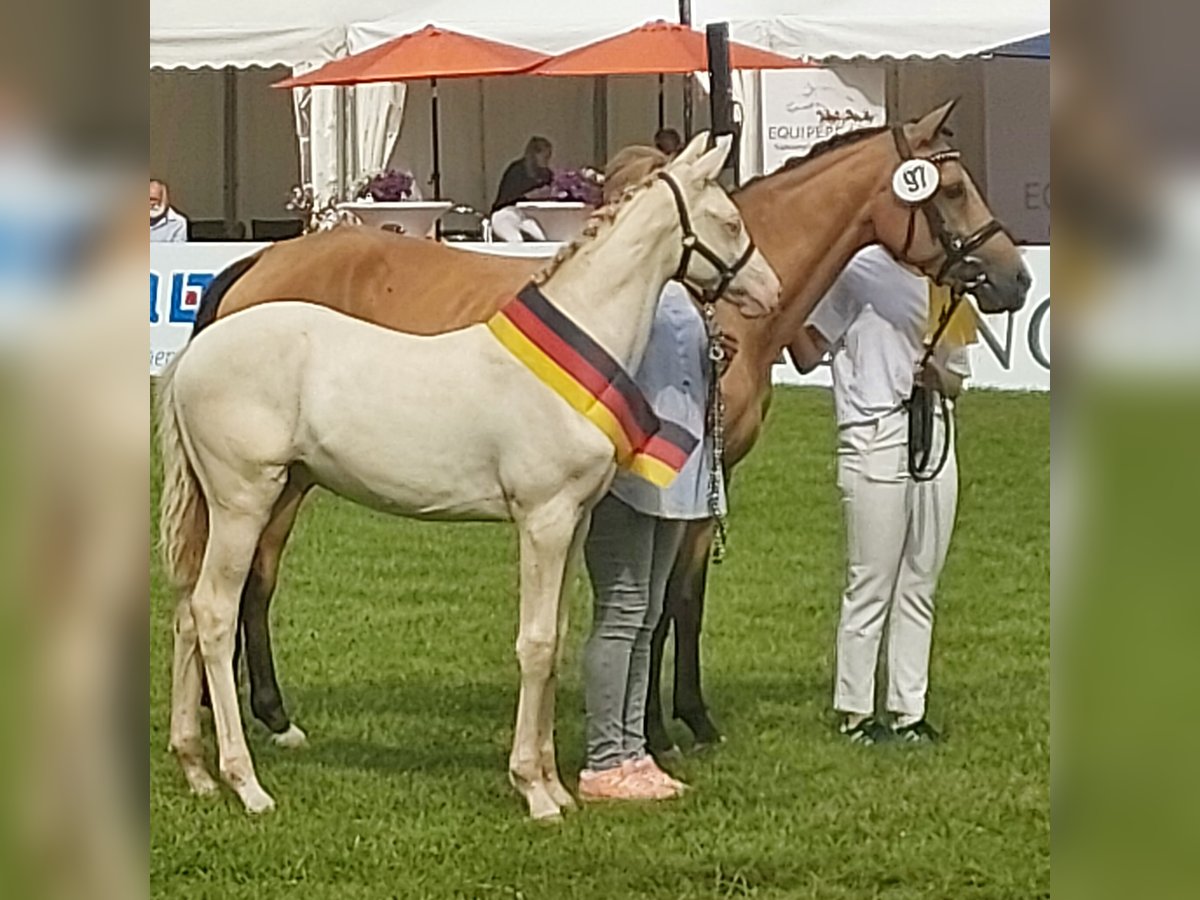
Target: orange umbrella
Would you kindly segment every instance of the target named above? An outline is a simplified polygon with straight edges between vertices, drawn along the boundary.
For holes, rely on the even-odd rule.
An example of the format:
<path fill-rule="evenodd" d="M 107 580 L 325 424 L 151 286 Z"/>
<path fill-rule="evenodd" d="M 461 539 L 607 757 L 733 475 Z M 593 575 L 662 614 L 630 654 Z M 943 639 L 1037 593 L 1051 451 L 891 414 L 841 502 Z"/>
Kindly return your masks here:
<path fill-rule="evenodd" d="M 519 47 L 459 33 L 430 25 L 418 31 L 404 35 L 360 53 L 331 62 L 311 72 L 285 79 L 272 86 L 282 88 L 295 88 L 332 85 L 336 86 L 429 79 L 432 90 L 433 171 L 432 176 L 435 198 L 441 199 L 439 129 L 437 83 L 438 78 L 476 77 L 524 72 L 549 58 L 545 55 Z"/>
<path fill-rule="evenodd" d="M 657 20 L 624 33 L 583 46 L 555 57 L 536 67 L 530 74 L 553 76 L 592 76 L 634 74 L 658 74 L 658 105 L 659 128 L 664 125 L 663 77 L 667 74 L 689 74 L 708 70 L 707 38 L 705 34 L 686 25 Z M 809 63 L 748 45 L 729 41 L 730 64 L 733 69 L 779 69 L 808 67 Z"/>
<path fill-rule="evenodd" d="M 283 80 L 275 87 L 288 88 L 322 85 L 339 85 L 462 77 L 476 77 L 524 72 L 549 59 L 545 54 L 428 25 L 424 29 L 401 36 L 371 49 L 329 63 L 311 72 Z"/>
<path fill-rule="evenodd" d="M 708 70 L 707 35 L 688 26 L 658 20 L 629 31 L 567 52 L 551 59 L 536 67 L 530 74 L 553 76 L 589 76 L 635 74 L 688 74 Z M 808 67 L 808 63 L 751 46 L 729 41 L 731 67 L 737 69 L 778 69 Z"/>

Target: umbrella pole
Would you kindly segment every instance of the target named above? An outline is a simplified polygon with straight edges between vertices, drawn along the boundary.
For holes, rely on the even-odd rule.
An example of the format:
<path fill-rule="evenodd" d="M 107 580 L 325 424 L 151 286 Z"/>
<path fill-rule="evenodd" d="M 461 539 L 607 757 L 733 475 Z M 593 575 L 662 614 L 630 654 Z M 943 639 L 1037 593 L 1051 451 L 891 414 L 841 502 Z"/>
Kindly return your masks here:
<path fill-rule="evenodd" d="M 665 126 L 664 84 L 664 73 L 658 73 L 658 104 L 657 108 L 658 118 L 658 129 L 662 130 Z"/>
<path fill-rule="evenodd" d="M 433 168 L 431 177 L 435 200 L 441 200 L 440 143 L 439 108 L 437 78 L 430 78 L 431 92 L 431 113 Z"/>

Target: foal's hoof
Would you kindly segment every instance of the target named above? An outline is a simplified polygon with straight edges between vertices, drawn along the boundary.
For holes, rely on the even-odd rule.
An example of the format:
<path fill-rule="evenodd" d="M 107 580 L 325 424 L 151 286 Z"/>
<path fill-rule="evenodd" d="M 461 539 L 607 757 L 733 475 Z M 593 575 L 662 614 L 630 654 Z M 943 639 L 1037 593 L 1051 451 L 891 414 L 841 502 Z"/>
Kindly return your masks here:
<path fill-rule="evenodd" d="M 219 790 L 219 783 L 206 771 L 202 769 L 188 773 L 187 779 L 192 795 L 203 798 L 211 797 L 217 794 Z"/>
<path fill-rule="evenodd" d="M 279 747 L 289 749 L 300 749 L 307 746 L 307 737 L 305 733 L 295 725 L 291 724 L 287 730 L 283 732 L 271 735 L 270 739 L 273 744 Z"/>
<path fill-rule="evenodd" d="M 275 800 L 259 786 L 255 785 L 242 788 L 238 793 L 247 812 L 252 815 L 259 815 L 269 813 L 275 809 Z"/>

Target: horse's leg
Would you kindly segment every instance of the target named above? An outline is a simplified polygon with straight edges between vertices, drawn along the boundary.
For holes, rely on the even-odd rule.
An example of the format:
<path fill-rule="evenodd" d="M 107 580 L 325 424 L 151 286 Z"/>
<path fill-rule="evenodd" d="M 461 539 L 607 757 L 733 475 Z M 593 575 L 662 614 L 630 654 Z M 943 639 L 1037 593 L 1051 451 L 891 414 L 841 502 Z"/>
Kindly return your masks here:
<path fill-rule="evenodd" d="M 218 789 L 218 785 L 206 768 L 203 757 L 199 709 L 202 681 L 202 665 L 195 622 L 192 612 L 190 595 L 180 596 L 176 607 L 174 627 L 174 659 L 172 675 L 172 703 L 170 729 L 170 749 L 177 757 L 191 790 L 198 795 L 210 795 Z"/>
<path fill-rule="evenodd" d="M 700 636 L 702 623 L 709 555 L 712 539 L 712 525 L 710 521 L 690 525 L 671 578 L 669 590 L 675 601 L 675 650 L 674 717 L 683 721 L 694 734 L 697 747 L 721 742 L 724 738 L 710 719 L 701 689 L 700 660 Z"/>
<path fill-rule="evenodd" d="M 304 732 L 291 722 L 284 705 L 275 670 L 269 626 L 269 607 L 276 585 L 281 556 L 296 520 L 297 513 L 310 485 L 290 477 L 283 493 L 276 503 L 270 520 L 260 539 L 241 597 L 240 612 L 241 634 L 244 638 L 246 659 L 250 685 L 250 702 L 253 713 L 272 733 L 271 742 L 284 747 L 301 747 L 307 742 Z"/>
<path fill-rule="evenodd" d="M 655 756 L 662 756 L 677 751 L 677 747 L 670 737 L 666 727 L 662 707 L 661 688 L 661 671 L 666 640 L 674 617 L 673 597 L 669 587 L 664 602 L 663 612 L 651 638 L 648 686 L 645 719 L 645 733 L 648 751 Z M 676 566 L 680 565 L 677 558 Z"/>
<path fill-rule="evenodd" d="M 510 781 L 526 800 L 533 819 L 547 819 L 561 816 L 561 809 L 547 787 L 543 770 L 543 750 L 542 719 L 547 692 L 552 689 L 564 571 L 579 519 L 578 510 L 557 508 L 539 510 L 519 524 L 521 581 L 520 621 L 516 648 L 521 672 L 521 685 L 509 771 Z M 552 741 L 553 722 L 549 726 Z"/>
<path fill-rule="evenodd" d="M 574 798 L 561 782 L 556 759 L 555 730 L 555 708 L 557 685 L 557 675 L 563 663 L 569 628 L 569 615 L 575 578 L 579 570 L 583 548 L 590 526 L 590 513 L 577 526 L 565 566 L 557 620 L 555 662 L 547 690 L 543 699 L 539 723 L 543 777 L 550 796 L 563 809 L 573 809 L 576 805 Z"/>
<path fill-rule="evenodd" d="M 233 651 L 241 588 L 247 576 L 259 536 L 268 519 L 271 503 L 269 499 L 260 515 L 225 509 L 215 503 L 210 506 L 210 533 L 203 565 L 191 603 L 211 694 L 222 778 L 238 795 L 249 813 L 267 812 L 274 807 L 274 802 L 258 782 L 243 731 L 233 668 Z"/>

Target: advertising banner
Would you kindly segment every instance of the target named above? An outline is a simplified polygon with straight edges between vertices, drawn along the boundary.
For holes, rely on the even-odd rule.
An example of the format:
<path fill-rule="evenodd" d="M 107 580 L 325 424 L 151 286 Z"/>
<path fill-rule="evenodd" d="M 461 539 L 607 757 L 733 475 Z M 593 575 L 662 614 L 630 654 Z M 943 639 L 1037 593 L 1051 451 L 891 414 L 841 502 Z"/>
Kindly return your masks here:
<path fill-rule="evenodd" d="M 1050 390 L 1050 246 L 1032 246 L 1021 248 L 1035 281 L 1025 308 L 1013 317 L 1011 339 L 1009 335 L 1008 316 L 983 316 L 980 322 L 980 342 L 972 349 L 973 385 L 1001 389 Z M 268 245 L 252 243 L 151 244 L 150 253 L 150 375 L 158 375 L 189 339 L 200 295 L 214 276 L 232 262 Z M 828 367 L 822 367 L 809 376 L 801 377 L 789 363 L 776 366 L 773 375 L 775 383 L 829 385 Z M 469 248 L 483 252 L 511 252 L 513 248 L 527 249 L 532 245 L 478 244 Z M 551 255 L 555 246 L 539 244 L 534 255 Z"/>
<path fill-rule="evenodd" d="M 201 294 L 215 276 L 232 262 L 268 246 L 264 243 L 241 243 L 151 243 L 150 248 L 150 373 L 157 376 L 168 365 L 174 354 L 186 344 L 190 334 Z"/>
<path fill-rule="evenodd" d="M 761 110 L 764 172 L 772 172 L 791 157 L 805 154 L 813 145 L 842 133 L 862 128 L 878 127 L 886 124 L 884 69 L 875 67 L 841 66 L 836 68 L 818 69 L 769 70 L 761 72 Z"/>

